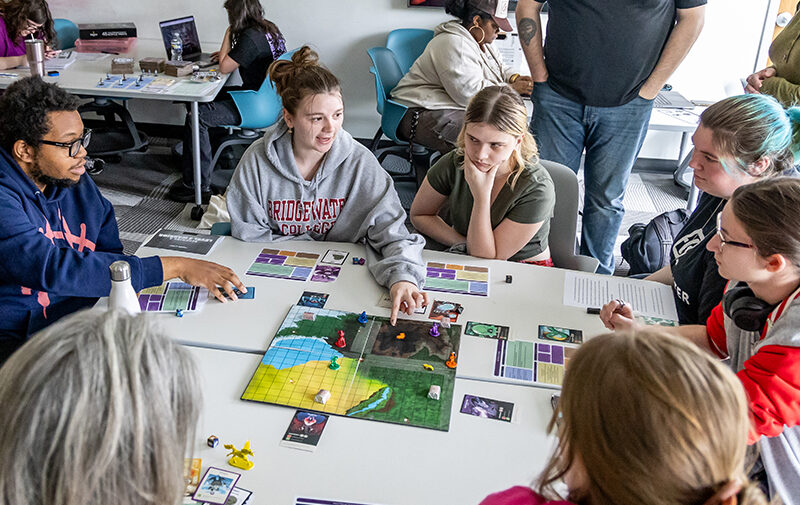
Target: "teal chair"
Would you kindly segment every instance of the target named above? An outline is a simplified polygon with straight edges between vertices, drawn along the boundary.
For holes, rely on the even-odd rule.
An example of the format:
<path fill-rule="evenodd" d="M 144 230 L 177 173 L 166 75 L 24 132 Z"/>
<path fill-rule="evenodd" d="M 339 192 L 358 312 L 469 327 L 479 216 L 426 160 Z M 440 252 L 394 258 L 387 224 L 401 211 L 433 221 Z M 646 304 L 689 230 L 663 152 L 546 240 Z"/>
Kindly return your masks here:
<path fill-rule="evenodd" d="M 57 18 L 53 20 L 57 40 L 55 48 L 61 50 L 69 49 L 75 47 L 75 42 L 79 37 L 79 30 L 76 24 L 67 19 Z"/>
<path fill-rule="evenodd" d="M 267 76 L 258 91 L 250 90 L 229 91 L 228 93 L 233 100 L 242 119 L 238 124 L 221 126 L 228 129 L 232 132 L 220 139 L 211 162 L 211 167 L 216 167 L 222 153 L 228 148 L 234 145 L 249 145 L 263 135 L 263 131 L 274 124 L 280 119 L 283 107 L 281 99 L 276 90 L 273 82 Z M 229 182 L 233 171 L 213 171 L 211 185 L 215 191 L 223 193 Z M 285 53 L 277 59 L 281 60 L 288 60 L 298 49 L 294 49 Z"/>
<path fill-rule="evenodd" d="M 426 29 L 404 28 L 391 31 L 387 38 L 386 47 L 394 53 L 398 64 L 403 74 L 407 73 L 415 61 L 422 53 L 434 35 L 434 31 Z"/>

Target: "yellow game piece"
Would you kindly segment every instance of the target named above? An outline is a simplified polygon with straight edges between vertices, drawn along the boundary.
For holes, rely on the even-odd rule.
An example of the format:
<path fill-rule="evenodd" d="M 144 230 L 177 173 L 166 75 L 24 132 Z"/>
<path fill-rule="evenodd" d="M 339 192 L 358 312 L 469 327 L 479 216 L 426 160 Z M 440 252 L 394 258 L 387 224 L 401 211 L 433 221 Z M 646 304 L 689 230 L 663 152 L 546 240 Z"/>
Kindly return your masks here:
<path fill-rule="evenodd" d="M 434 367 L 432 365 L 428 364 L 423 364 L 423 367 L 425 370 L 432 371 L 434 370 Z"/>
<path fill-rule="evenodd" d="M 405 333 L 401 332 L 396 337 L 396 339 L 401 340 L 405 339 L 406 336 Z"/>
<path fill-rule="evenodd" d="M 248 456 L 254 456 L 253 452 L 250 448 L 250 439 L 245 444 L 242 450 L 238 450 L 231 444 L 224 445 L 224 448 L 232 451 L 226 456 L 231 456 L 228 462 L 230 465 L 244 470 L 251 470 L 254 466 L 254 462 L 247 460 Z"/>

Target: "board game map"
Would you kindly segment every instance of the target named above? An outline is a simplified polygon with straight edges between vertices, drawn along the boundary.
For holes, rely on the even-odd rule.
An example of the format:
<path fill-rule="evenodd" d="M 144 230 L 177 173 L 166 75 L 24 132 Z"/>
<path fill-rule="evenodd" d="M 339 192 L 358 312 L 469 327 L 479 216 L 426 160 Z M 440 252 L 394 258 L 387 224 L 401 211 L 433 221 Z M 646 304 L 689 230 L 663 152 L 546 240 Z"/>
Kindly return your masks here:
<path fill-rule="evenodd" d="M 334 310 L 296 305 L 291 308 L 242 395 L 242 399 L 353 417 L 448 431 L 456 370 L 444 366 L 452 351 L 458 354 L 461 326 L 453 324 L 448 328 L 439 328 L 439 337 L 430 337 L 431 322 L 399 319 L 394 327 L 389 325 L 388 318 L 369 315 L 367 324 L 357 322 L 358 314 Z M 324 405 L 313 400 L 321 389 L 329 390 L 332 396 Z M 427 395 L 432 384 L 441 386 L 440 400 L 429 399 Z M 339 329 L 344 330 L 346 343 L 344 348 L 335 347 Z M 338 358 L 339 370 L 330 370 L 332 357 Z M 406 334 L 404 339 L 395 338 L 400 333 Z M 426 370 L 423 364 L 432 366 L 433 371 Z"/>
<path fill-rule="evenodd" d="M 151 312 L 174 312 L 179 309 L 188 312 L 200 310 L 209 296 L 207 288 L 196 287 L 182 282 L 167 282 L 162 285 L 144 289 L 139 292 L 138 299 L 142 311 Z"/>
<path fill-rule="evenodd" d="M 315 253 L 308 253 L 270 249 L 264 248 L 249 268 L 246 274 L 251 275 L 305 281 L 307 280 L 317 262 L 319 255 Z"/>
<path fill-rule="evenodd" d="M 484 267 L 428 262 L 424 290 L 429 291 L 435 291 L 482 296 L 488 296 L 489 276 L 489 269 Z"/>
<path fill-rule="evenodd" d="M 576 349 L 556 344 L 521 341 L 498 340 L 493 376 L 502 377 L 558 387 L 562 385 L 565 371 L 569 361 Z"/>

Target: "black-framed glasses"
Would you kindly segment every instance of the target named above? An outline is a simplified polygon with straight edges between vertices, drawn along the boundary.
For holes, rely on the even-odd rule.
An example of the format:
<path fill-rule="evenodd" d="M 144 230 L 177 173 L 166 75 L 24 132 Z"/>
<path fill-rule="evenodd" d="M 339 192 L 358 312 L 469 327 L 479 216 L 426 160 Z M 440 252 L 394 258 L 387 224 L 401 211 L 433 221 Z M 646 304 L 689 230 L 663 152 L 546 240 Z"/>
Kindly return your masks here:
<path fill-rule="evenodd" d="M 755 249 L 755 245 L 736 241 L 728 240 L 724 238 L 722 233 L 721 218 L 721 212 L 716 217 L 716 234 L 720 241 L 720 250 L 722 250 L 723 246 L 728 245 L 743 248 L 751 249 Z"/>
<path fill-rule="evenodd" d="M 69 149 L 68 153 L 70 157 L 74 157 L 78 155 L 81 147 L 85 148 L 90 144 L 92 130 L 86 129 L 81 137 L 71 142 L 60 142 L 45 140 L 41 140 L 40 143 L 53 146 L 64 147 Z"/>

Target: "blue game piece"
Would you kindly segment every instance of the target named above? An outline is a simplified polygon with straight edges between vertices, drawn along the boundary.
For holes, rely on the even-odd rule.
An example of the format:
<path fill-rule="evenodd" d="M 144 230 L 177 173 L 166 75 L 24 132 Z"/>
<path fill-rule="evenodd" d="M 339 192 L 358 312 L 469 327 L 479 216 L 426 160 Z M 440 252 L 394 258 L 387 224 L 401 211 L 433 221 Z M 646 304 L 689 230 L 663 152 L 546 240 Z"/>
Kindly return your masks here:
<path fill-rule="evenodd" d="M 362 311 L 357 320 L 360 324 L 364 324 L 368 322 L 368 318 L 365 311 Z"/>
<path fill-rule="evenodd" d="M 359 263 L 359 258 L 354 256 L 352 259 L 352 263 L 355 265 L 358 265 Z"/>
<path fill-rule="evenodd" d="M 175 314 L 177 318 L 178 317 L 183 317 L 184 315 L 183 310 L 181 309 L 177 309 Z"/>

